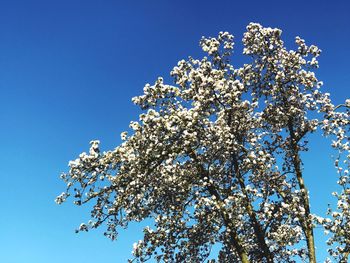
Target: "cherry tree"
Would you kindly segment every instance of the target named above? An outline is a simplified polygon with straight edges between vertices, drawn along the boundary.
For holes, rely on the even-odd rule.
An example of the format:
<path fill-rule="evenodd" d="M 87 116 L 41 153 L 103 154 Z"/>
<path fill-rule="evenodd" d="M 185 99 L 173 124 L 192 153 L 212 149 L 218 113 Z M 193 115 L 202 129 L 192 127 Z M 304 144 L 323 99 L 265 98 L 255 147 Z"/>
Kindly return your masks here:
<path fill-rule="evenodd" d="M 107 238 L 116 239 L 119 230 L 128 226 L 129 222 L 153 219 L 153 224 L 143 230 L 143 239 L 134 244 L 133 255 L 130 261 L 144 262 L 151 258 L 163 262 L 294 262 L 301 260 L 316 263 L 314 227 L 322 226 L 328 234 L 329 254 L 338 262 L 347 262 L 350 251 L 350 180 L 348 171 L 350 152 L 348 132 L 350 99 L 339 105 L 333 105 L 329 93 L 322 93 L 322 82 L 318 80 L 314 72 L 318 67 L 317 59 L 322 50 L 313 45 L 308 45 L 298 36 L 295 40 L 295 50 L 286 49 L 282 40 L 280 29 L 266 28 L 256 23 L 249 23 L 243 38 L 243 53 L 250 61 L 239 68 L 230 63 L 234 44 L 232 35 L 221 31 L 216 38 L 202 38 L 199 45 L 207 55 L 201 59 L 190 58 L 178 62 L 171 72 L 175 84 L 168 85 L 160 78 L 152 85 L 145 85 L 143 95 L 133 98 L 133 102 L 143 110 L 138 120 L 130 123 L 131 133 L 122 132 L 122 144 L 110 151 L 100 151 L 99 140 L 92 141 L 89 152 L 80 154 L 77 159 L 69 163 L 70 171 L 60 176 L 67 184 L 67 190 L 57 197 L 56 202 L 60 204 L 73 194 L 76 206 L 92 202 L 91 221 L 80 225 L 78 231 L 85 231 L 104 225 Z M 308 136 L 312 133 L 327 137 L 338 154 L 335 164 L 340 192 L 332 193 L 338 200 L 336 207 L 330 207 L 327 215 L 323 217 L 311 213 L 309 193 L 304 181 L 303 163 L 300 155 L 308 149 Z"/>

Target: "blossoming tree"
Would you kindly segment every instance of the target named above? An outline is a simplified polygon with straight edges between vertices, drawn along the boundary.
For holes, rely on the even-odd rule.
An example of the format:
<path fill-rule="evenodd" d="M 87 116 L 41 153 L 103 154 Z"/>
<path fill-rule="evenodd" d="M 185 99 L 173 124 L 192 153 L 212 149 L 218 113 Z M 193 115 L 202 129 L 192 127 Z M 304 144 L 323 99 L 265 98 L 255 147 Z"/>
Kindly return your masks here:
<path fill-rule="evenodd" d="M 255 23 L 250 23 L 243 38 L 243 54 L 249 57 L 249 63 L 237 68 L 230 63 L 233 47 L 233 36 L 226 32 L 220 32 L 217 38 L 202 38 L 200 45 L 207 56 L 200 60 L 193 59 L 181 60 L 171 73 L 175 81 L 174 85 L 166 85 L 160 77 L 154 84 L 145 86 L 143 95 L 133 98 L 133 102 L 144 110 L 137 121 L 131 122 L 132 134 L 121 133 L 123 143 L 111 151 L 100 152 L 99 141 L 92 141 L 89 153 L 82 153 L 76 160 L 69 162 L 70 170 L 61 177 L 67 184 L 67 190 L 56 198 L 56 203 L 63 203 L 72 193 L 77 205 L 93 202 L 90 222 L 80 225 L 79 232 L 106 225 L 105 235 L 112 239 L 116 238 L 119 227 L 126 228 L 131 221 L 141 221 L 148 218 L 154 219 L 154 224 L 144 229 L 144 238 L 134 245 L 132 261 L 143 262 L 151 258 L 166 262 L 295 262 L 299 259 L 316 263 L 314 227 L 321 224 L 329 234 L 329 252 L 337 262 L 347 262 L 350 251 L 350 181 L 347 168 L 349 164 L 350 150 L 348 133 L 350 99 L 341 105 L 333 106 L 329 93 L 322 93 L 322 83 L 316 78 L 314 71 L 318 66 L 317 58 L 321 51 L 314 45 L 308 46 L 303 39 L 296 37 L 296 50 L 287 50 L 281 38 L 281 30 L 263 27 Z M 308 190 L 304 182 L 303 165 L 300 154 L 308 148 L 307 136 L 318 130 L 319 134 L 330 138 L 339 156 L 335 163 L 339 176 L 340 191 L 334 194 L 338 200 L 337 208 L 328 211 L 329 217 L 321 217 L 311 213 Z"/>

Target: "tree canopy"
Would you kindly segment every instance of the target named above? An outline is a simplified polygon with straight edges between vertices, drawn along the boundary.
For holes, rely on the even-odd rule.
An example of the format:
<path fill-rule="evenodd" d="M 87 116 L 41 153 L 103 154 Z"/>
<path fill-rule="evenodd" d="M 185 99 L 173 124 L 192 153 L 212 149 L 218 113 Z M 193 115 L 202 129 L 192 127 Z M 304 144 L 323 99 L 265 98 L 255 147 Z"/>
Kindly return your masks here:
<path fill-rule="evenodd" d="M 190 58 L 178 62 L 171 72 L 175 83 L 167 85 L 161 77 L 152 85 L 145 85 L 143 95 L 132 99 L 143 111 L 138 120 L 129 123 L 133 133 L 122 132 L 122 144 L 109 151 L 100 152 L 99 141 L 92 141 L 89 153 L 81 153 L 77 159 L 69 163 L 70 170 L 60 176 L 67 184 L 67 190 L 57 197 L 56 202 L 62 204 L 70 194 L 74 196 L 77 206 L 93 202 L 90 221 L 80 225 L 79 232 L 105 225 L 107 238 L 115 239 L 120 228 L 126 228 L 131 221 L 139 222 L 149 218 L 154 219 L 154 224 L 144 229 L 144 237 L 134 245 L 132 261 L 143 262 L 150 258 L 167 262 L 296 262 L 298 258 L 316 263 L 316 256 L 314 230 L 316 225 L 322 226 L 329 234 L 329 254 L 338 262 L 347 262 L 350 251 L 350 182 L 348 169 L 350 156 L 349 137 L 349 115 L 350 99 L 339 105 L 333 105 L 329 94 L 322 92 L 322 82 L 318 80 L 314 72 L 318 67 L 318 59 L 321 51 L 316 45 L 307 45 L 301 37 L 295 37 L 295 50 L 288 50 L 282 41 L 280 29 L 264 27 L 256 23 L 249 23 L 243 38 L 243 53 L 250 62 L 239 67 L 231 63 L 234 44 L 232 35 L 227 32 L 220 32 L 216 38 L 202 38 L 199 45 L 207 55 L 201 59 Z M 317 131 L 319 135 L 329 138 L 332 147 L 339 153 L 335 163 L 339 178 L 339 192 L 333 193 L 337 200 L 334 210 L 329 209 L 326 218 L 311 213 L 309 194 L 305 184 L 301 153 L 308 150 L 308 136 Z"/>

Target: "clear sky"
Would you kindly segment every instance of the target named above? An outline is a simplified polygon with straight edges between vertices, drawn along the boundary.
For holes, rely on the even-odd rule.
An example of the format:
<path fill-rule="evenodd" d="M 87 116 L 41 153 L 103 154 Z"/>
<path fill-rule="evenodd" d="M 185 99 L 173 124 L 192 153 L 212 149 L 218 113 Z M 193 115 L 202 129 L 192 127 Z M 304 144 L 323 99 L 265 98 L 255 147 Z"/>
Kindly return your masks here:
<path fill-rule="evenodd" d="M 317 75 L 325 84 L 325 89 L 332 93 L 335 101 L 339 102 L 350 96 L 350 76 L 349 72 L 350 50 L 350 2 L 346 0 L 318 1 L 241 1 L 226 0 L 207 1 L 181 0 L 173 1 L 159 0 L 135 1 L 45 0 L 0 0 L 0 136 L 1 140 L 0 163 L 0 263 L 124 262 L 130 256 L 132 243 L 141 237 L 137 225 L 122 233 L 118 242 L 111 242 L 98 231 L 75 235 L 74 229 L 89 218 L 87 209 L 72 206 L 70 202 L 60 206 L 54 203 L 55 197 L 65 189 L 59 177 L 60 172 L 67 171 L 67 163 L 81 152 L 88 150 L 90 139 L 100 139 L 103 149 L 111 149 L 120 143 L 119 133 L 128 128 L 129 121 L 137 118 L 139 111 L 131 102 L 131 97 L 141 94 L 145 82 L 153 83 L 158 76 L 169 78 L 169 72 L 177 61 L 190 55 L 198 58 L 203 56 L 197 43 L 202 36 L 216 36 L 219 31 L 229 31 L 235 35 L 237 44 L 236 65 L 241 61 L 240 40 L 248 22 L 258 22 L 266 26 L 282 28 L 286 44 L 291 47 L 295 36 L 299 35 L 311 44 L 316 44 L 323 50 Z M 335 173 L 332 169 L 326 142 L 317 140 L 312 143 L 313 148 L 306 156 L 306 181 L 310 186 L 313 211 L 325 211 L 327 202 L 333 201 L 329 194 L 334 189 Z M 322 241 L 318 245 L 320 260 L 325 255 Z"/>

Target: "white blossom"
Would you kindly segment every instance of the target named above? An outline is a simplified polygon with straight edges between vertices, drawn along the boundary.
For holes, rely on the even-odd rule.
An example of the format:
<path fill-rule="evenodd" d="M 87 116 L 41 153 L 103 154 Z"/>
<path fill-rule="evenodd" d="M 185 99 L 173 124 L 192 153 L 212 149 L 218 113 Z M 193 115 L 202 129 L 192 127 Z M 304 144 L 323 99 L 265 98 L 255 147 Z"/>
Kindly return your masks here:
<path fill-rule="evenodd" d="M 199 45 L 207 55 L 201 59 L 180 60 L 170 73 L 175 81 L 174 85 L 166 85 L 160 76 L 153 84 L 146 84 L 141 95 L 131 100 L 143 110 L 138 121 L 130 122 L 131 134 L 121 133 L 122 144 L 107 152 L 100 152 L 99 141 L 90 141 L 90 150 L 69 163 L 69 171 L 60 177 L 67 183 L 67 190 L 56 198 L 57 203 L 63 203 L 70 194 L 75 198 L 75 204 L 93 203 L 90 223 L 81 225 L 78 230 L 83 231 L 106 224 L 105 236 L 115 239 L 120 228 L 126 228 L 130 222 L 153 218 L 155 224 L 144 229 L 144 238 L 133 245 L 133 254 L 141 263 L 152 257 L 157 261 L 172 262 L 203 262 L 207 259 L 214 244 L 218 244 L 217 262 L 294 262 L 298 258 L 305 261 L 316 263 L 315 238 L 313 234 L 315 224 L 322 226 L 328 235 L 329 253 L 339 262 L 347 262 L 350 249 L 350 209 L 349 148 L 350 100 L 338 106 L 333 105 L 329 94 L 322 92 L 322 83 L 315 74 L 321 49 L 314 45 L 308 46 L 303 38 L 295 37 L 296 50 L 288 50 L 284 45 L 281 29 L 263 27 L 256 23 L 250 23 L 243 37 L 243 54 L 249 58 L 248 63 L 236 68 L 230 61 L 234 45 L 232 35 L 227 32 L 220 32 L 217 37 L 202 38 Z M 339 156 L 334 163 L 338 176 L 339 191 L 335 192 L 336 207 L 329 209 L 327 218 L 312 214 L 307 186 L 304 181 L 302 154 L 308 147 L 308 136 L 318 131 L 328 138 Z"/>

